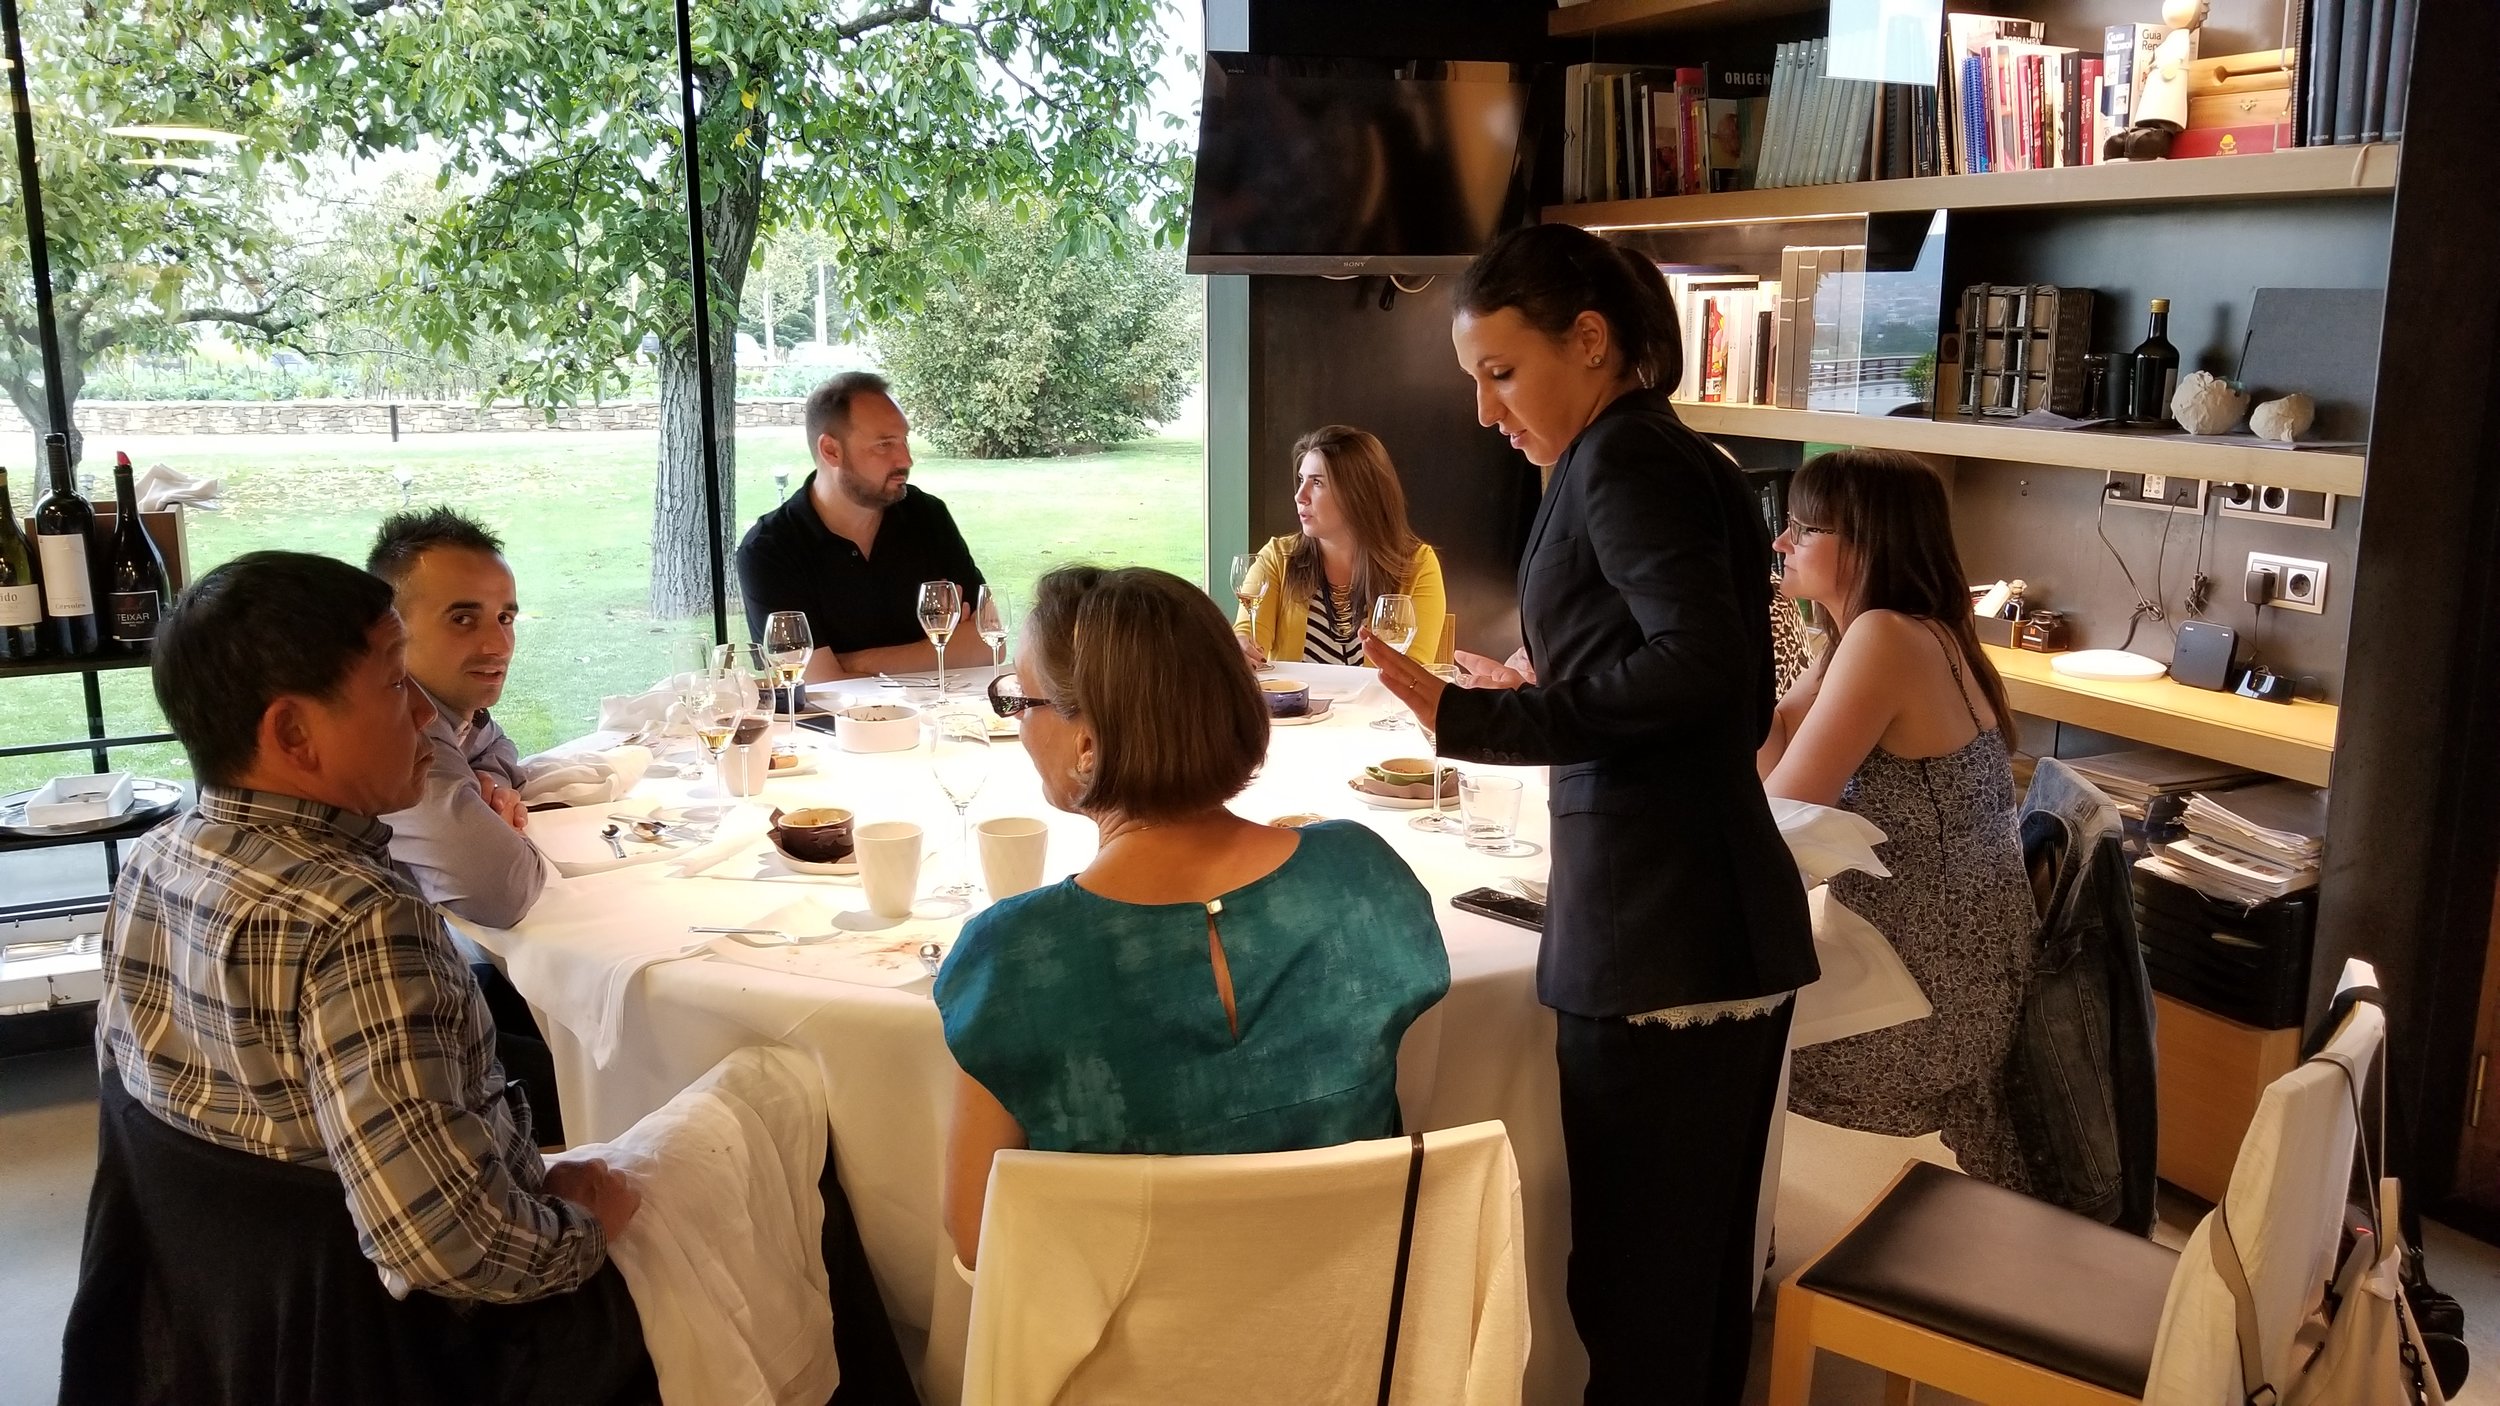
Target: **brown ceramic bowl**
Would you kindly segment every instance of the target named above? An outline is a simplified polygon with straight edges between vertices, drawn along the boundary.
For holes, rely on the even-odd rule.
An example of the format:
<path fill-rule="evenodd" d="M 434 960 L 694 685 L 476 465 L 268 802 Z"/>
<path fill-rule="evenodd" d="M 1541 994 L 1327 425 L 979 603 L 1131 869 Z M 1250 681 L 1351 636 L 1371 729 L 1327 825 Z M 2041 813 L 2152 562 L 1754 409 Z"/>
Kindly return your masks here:
<path fill-rule="evenodd" d="M 776 848 L 791 858 L 811 863 L 833 863 L 847 858 L 853 851 L 853 814 L 848 810 L 830 807 L 811 807 L 785 811 L 777 809 L 772 812 L 770 837 Z"/>

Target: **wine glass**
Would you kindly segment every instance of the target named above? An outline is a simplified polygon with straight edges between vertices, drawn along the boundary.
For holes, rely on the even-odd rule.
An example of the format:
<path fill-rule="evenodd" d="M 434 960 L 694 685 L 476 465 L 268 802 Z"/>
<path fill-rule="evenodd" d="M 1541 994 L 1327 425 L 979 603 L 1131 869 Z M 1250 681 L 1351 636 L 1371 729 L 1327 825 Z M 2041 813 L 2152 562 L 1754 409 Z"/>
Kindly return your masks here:
<path fill-rule="evenodd" d="M 1269 582 L 1263 578 L 1253 582 L 1252 577 L 1257 558 L 1253 555 L 1242 554 L 1233 556 L 1230 571 L 1230 588 L 1235 599 L 1243 608 L 1251 627 L 1252 638 L 1256 642 L 1259 632 L 1259 614 L 1268 592 Z"/>
<path fill-rule="evenodd" d="M 985 585 L 978 588 L 973 613 L 973 620 L 977 633 L 993 653 L 993 670 L 1003 669 L 1004 647 L 1012 627 L 1011 607 L 1005 594 L 993 586 Z"/>
<path fill-rule="evenodd" d="M 938 698 L 942 701 L 947 693 L 946 647 L 961 618 L 963 602 L 960 588 L 953 581 L 939 580 L 922 583 L 919 589 L 917 609 L 919 621 L 936 652 L 938 664 Z"/>
<path fill-rule="evenodd" d="M 981 790 L 989 771 L 991 742 L 985 719 L 973 711 L 955 709 L 937 713 L 931 724 L 931 768 L 937 784 L 958 813 L 958 877 L 935 891 L 942 896 L 968 901 L 975 890 L 972 849 L 969 835 L 968 808 Z"/>
<path fill-rule="evenodd" d="M 769 713 L 777 710 L 768 692 L 776 675 L 772 661 L 762 646 L 750 642 L 724 644 L 714 648 L 711 673 L 713 677 L 730 681 L 744 688 L 751 707 Z"/>
<path fill-rule="evenodd" d="M 1375 601 L 1370 620 L 1370 632 L 1383 644 L 1402 652 L 1411 645 L 1417 630 L 1417 617 L 1413 596 L 1404 594 L 1384 594 Z M 1373 721 L 1372 728 L 1393 732 L 1406 726 L 1406 720 L 1396 713 Z"/>
<path fill-rule="evenodd" d="M 773 669 L 773 675 L 792 713 L 796 711 L 796 687 L 804 674 L 814 647 L 807 617 L 800 611 L 776 611 L 767 616 L 761 645 Z"/>
<path fill-rule="evenodd" d="M 753 695 L 745 683 L 724 674 L 710 679 L 707 688 L 690 703 L 682 704 L 717 779 L 723 753 L 743 722 L 753 712 Z M 729 790 L 724 779 L 721 783 L 724 793 Z"/>

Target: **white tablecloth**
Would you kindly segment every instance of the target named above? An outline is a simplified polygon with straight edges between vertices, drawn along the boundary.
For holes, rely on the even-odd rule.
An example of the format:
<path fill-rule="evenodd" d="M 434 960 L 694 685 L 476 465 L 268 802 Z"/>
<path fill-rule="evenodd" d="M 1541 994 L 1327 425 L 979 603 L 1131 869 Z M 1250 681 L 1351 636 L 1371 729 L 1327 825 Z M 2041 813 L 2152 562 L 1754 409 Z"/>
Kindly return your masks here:
<path fill-rule="evenodd" d="M 686 948 L 688 924 L 752 924 L 810 898 L 829 914 L 864 908 L 854 880 L 753 881 L 757 865 L 732 859 L 701 877 L 678 877 L 668 862 L 550 881 L 545 897 L 518 929 L 472 932 L 536 1008 L 558 1060 L 567 1136 L 577 1141 L 614 1137 L 739 1047 L 770 1040 L 804 1052 L 823 1075 L 839 1173 L 906 1352 L 922 1361 L 924 1400 L 952 1405 L 958 1394 L 967 1291 L 952 1272 L 939 1198 L 953 1068 L 924 977 L 893 986 L 826 978 L 876 958 L 877 941 L 950 937 L 954 923 L 924 923 L 829 944 L 825 952 L 738 952 L 639 964 Z M 1367 763 L 1430 751 L 1416 730 L 1374 731 L 1386 699 L 1364 670 L 1286 664 L 1281 671 L 1348 698 L 1329 719 L 1277 731 L 1267 766 L 1233 808 L 1253 820 L 1307 811 L 1369 822 L 1405 858 L 1436 898 L 1453 974 L 1449 997 L 1415 1024 L 1401 1050 L 1399 1092 L 1409 1127 L 1437 1129 L 1497 1118 L 1507 1125 L 1521 1170 L 1535 1339 L 1526 1395 L 1533 1403 L 1577 1400 L 1586 1365 L 1564 1303 L 1568 1203 L 1549 1012 L 1534 999 L 1535 934 L 1447 907 L 1448 896 L 1507 875 L 1542 880 L 1548 858 L 1493 859 L 1468 851 L 1457 837 L 1413 830 L 1411 812 L 1369 809 L 1346 784 Z M 865 821 L 908 819 L 924 826 L 932 853 L 924 885 L 952 873 L 955 817 L 933 784 L 927 750 L 864 756 L 836 752 L 828 740 L 816 775 L 778 780 L 731 825 L 760 826 L 762 806 L 841 805 Z M 1051 823 L 1049 875 L 1081 869 L 1097 847 L 1091 822 L 1049 810 L 1021 747 L 1002 741 L 972 816 L 1037 816 Z M 1541 847 L 1548 839 L 1543 771 L 1515 770 L 1525 786 L 1519 834 Z M 601 809 L 533 817 L 552 843 L 600 820 Z M 687 781 L 646 779 L 635 801 L 688 801 Z M 600 1067 L 585 1052 L 610 1021 L 615 1053 Z"/>

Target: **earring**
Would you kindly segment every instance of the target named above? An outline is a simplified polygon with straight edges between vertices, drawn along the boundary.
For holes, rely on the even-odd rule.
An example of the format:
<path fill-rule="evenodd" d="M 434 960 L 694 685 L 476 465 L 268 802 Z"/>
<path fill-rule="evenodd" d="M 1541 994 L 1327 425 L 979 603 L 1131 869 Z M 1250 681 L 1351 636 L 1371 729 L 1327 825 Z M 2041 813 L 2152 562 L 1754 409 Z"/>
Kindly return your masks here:
<path fill-rule="evenodd" d="M 1593 369 L 1603 365 L 1604 357 L 1601 355 L 1592 355 L 1588 361 L 1588 366 Z"/>

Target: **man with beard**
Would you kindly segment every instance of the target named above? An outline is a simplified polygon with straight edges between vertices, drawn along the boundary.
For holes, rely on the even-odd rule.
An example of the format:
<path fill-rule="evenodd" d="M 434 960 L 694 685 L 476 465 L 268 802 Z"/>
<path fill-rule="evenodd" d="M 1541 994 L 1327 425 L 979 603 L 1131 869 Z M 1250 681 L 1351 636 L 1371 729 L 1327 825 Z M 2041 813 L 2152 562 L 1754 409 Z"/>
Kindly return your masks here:
<path fill-rule="evenodd" d="M 909 425 L 882 377 L 857 370 L 832 377 L 808 398 L 804 424 L 815 469 L 785 503 L 756 520 L 739 545 L 736 562 L 751 633 L 761 640 L 767 615 L 790 609 L 805 613 L 816 649 L 806 676 L 810 681 L 933 668 L 937 659 L 917 616 L 918 588 L 927 581 L 948 580 L 959 585 L 967 611 L 984 579 L 944 503 L 910 485 Z"/>

